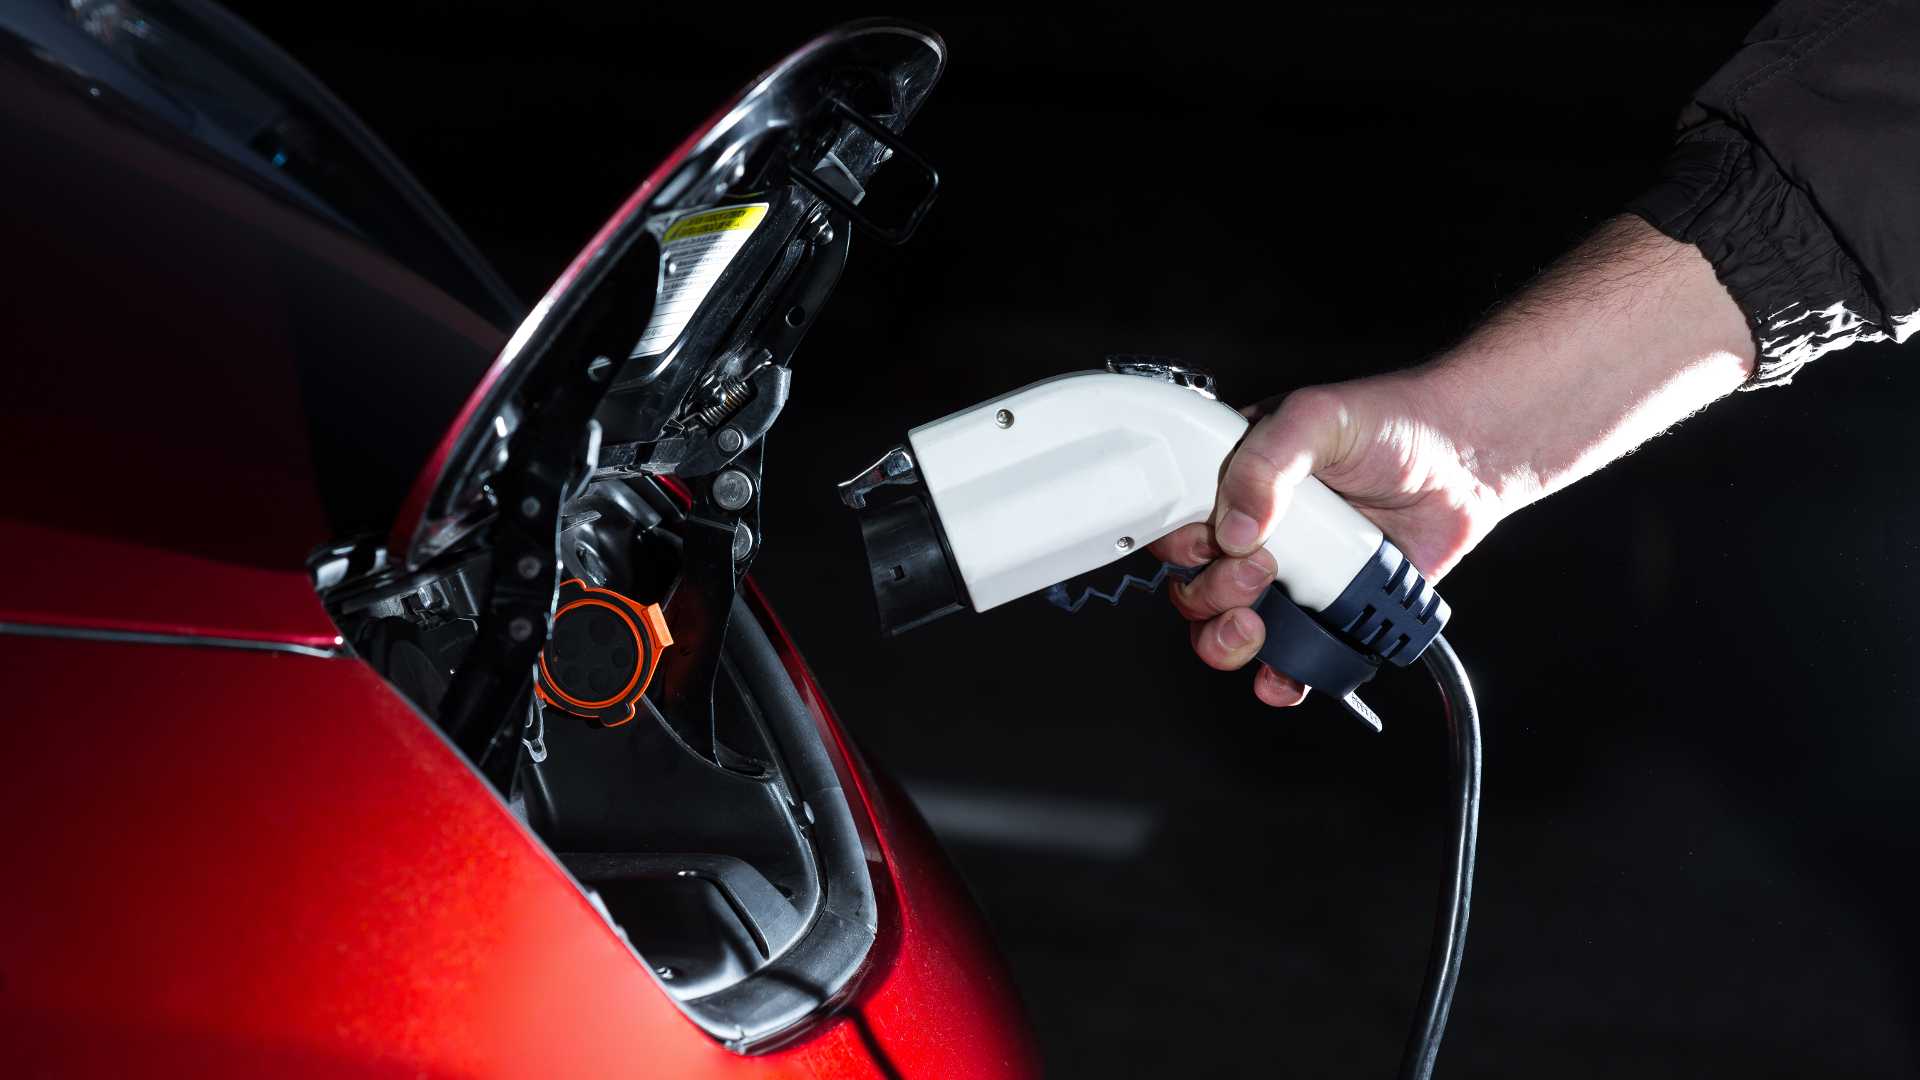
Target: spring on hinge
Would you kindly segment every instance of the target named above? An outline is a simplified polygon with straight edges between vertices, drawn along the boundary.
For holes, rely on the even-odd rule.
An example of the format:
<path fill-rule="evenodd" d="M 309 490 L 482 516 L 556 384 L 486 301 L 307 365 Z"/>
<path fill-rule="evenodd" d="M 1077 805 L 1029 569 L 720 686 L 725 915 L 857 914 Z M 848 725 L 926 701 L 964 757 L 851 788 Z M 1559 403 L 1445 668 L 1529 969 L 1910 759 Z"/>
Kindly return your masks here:
<path fill-rule="evenodd" d="M 754 396 L 754 390 L 746 377 L 720 385 L 716 392 L 717 402 L 696 412 L 695 417 L 708 428 L 716 429 L 737 412 Z"/>

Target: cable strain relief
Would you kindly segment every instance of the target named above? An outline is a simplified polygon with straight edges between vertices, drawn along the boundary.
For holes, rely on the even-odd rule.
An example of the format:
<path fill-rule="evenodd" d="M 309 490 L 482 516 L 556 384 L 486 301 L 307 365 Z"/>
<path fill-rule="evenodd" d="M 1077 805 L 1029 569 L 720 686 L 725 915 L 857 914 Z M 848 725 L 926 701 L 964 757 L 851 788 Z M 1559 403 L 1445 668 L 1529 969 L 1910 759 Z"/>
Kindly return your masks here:
<path fill-rule="evenodd" d="M 1384 537 L 1375 553 L 1334 602 L 1318 614 L 1318 618 L 1356 648 L 1383 661 L 1402 667 L 1409 665 L 1425 651 L 1450 618 L 1450 608 L 1401 551 Z"/>

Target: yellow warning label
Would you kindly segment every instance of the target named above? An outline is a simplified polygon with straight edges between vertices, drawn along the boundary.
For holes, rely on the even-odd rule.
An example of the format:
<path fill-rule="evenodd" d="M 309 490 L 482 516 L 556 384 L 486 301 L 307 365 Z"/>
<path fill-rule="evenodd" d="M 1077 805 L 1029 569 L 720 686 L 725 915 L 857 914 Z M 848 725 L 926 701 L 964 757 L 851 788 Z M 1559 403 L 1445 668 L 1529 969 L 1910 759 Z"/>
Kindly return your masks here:
<path fill-rule="evenodd" d="M 740 206 L 725 207 L 690 214 L 675 221 L 668 229 L 663 238 L 663 244 L 704 236 L 740 230 L 752 230 L 766 213 L 766 203 Z"/>
<path fill-rule="evenodd" d="M 668 349 L 683 333 L 734 258 L 738 255 L 767 215 L 769 204 L 763 203 L 711 207 L 689 212 L 673 219 L 662 235 L 659 276 L 651 318 L 634 352 L 635 356 L 655 355 Z"/>

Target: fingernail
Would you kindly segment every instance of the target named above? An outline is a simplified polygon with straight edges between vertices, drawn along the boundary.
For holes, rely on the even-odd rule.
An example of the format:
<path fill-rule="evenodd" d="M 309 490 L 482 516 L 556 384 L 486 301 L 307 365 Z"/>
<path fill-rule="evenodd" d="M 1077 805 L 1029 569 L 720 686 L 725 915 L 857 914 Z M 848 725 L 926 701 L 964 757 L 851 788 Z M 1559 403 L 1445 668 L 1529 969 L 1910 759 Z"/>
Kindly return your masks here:
<path fill-rule="evenodd" d="M 1243 555 L 1253 550 L 1258 545 L 1259 533 L 1258 523 L 1246 513 L 1230 508 L 1221 519 L 1215 530 L 1217 542 L 1230 553 Z"/>
<path fill-rule="evenodd" d="M 1216 631 L 1217 638 L 1222 647 L 1231 652 L 1236 652 L 1250 641 L 1250 633 L 1243 620 L 1252 616 L 1250 612 L 1234 611 L 1221 620 Z"/>
<path fill-rule="evenodd" d="M 1244 590 L 1256 590 L 1262 588 L 1273 581 L 1275 569 L 1270 560 L 1260 558 L 1260 552 L 1256 552 L 1254 557 L 1236 561 L 1232 564 L 1231 573 L 1235 584 Z"/>

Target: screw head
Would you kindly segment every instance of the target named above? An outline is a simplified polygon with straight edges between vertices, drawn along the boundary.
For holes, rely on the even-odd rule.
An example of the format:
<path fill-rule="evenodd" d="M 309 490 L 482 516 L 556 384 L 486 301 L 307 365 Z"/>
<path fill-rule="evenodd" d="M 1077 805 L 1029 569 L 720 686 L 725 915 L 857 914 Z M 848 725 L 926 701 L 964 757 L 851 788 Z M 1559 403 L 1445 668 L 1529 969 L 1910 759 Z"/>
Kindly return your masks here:
<path fill-rule="evenodd" d="M 515 642 L 525 642 L 533 636 L 533 626 L 532 621 L 524 617 L 516 617 L 508 624 L 508 637 Z"/>
<path fill-rule="evenodd" d="M 523 579 L 531 580 L 537 578 L 543 567 L 542 560 L 533 555 L 524 555 L 516 562 L 516 570 Z"/>
<path fill-rule="evenodd" d="M 1124 552 L 1130 551 L 1134 546 L 1135 542 L 1133 538 L 1129 536 L 1121 536 L 1115 542 L 1115 546 L 1117 550 Z"/>
<path fill-rule="evenodd" d="M 994 416 L 994 421 L 999 428 L 1006 429 L 1011 427 L 1014 422 L 1014 415 L 1011 411 L 1004 409 L 999 409 Z"/>
<path fill-rule="evenodd" d="M 716 444 L 722 452 L 730 454 L 737 453 L 744 447 L 745 437 L 737 428 L 729 427 L 724 427 L 716 435 Z"/>

